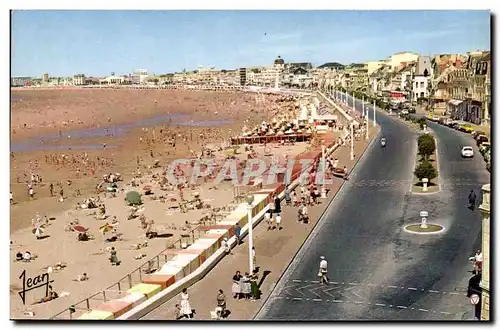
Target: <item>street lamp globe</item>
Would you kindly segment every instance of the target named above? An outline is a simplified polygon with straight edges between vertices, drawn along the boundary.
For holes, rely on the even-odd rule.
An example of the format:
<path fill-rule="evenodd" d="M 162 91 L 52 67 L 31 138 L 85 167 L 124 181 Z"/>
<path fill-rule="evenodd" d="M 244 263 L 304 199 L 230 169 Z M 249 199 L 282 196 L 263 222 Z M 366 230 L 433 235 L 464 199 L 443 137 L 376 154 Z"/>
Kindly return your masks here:
<path fill-rule="evenodd" d="M 252 194 L 250 194 L 246 196 L 246 200 L 248 204 L 248 205 L 252 205 L 254 200 L 254 195 Z"/>

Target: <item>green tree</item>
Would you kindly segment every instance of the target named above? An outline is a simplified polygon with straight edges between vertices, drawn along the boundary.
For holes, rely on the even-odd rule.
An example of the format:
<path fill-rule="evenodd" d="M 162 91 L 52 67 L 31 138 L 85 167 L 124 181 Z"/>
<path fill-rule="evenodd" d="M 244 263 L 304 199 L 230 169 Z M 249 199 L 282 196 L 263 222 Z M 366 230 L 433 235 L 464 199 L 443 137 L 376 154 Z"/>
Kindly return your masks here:
<path fill-rule="evenodd" d="M 427 160 L 423 160 L 416 168 L 414 173 L 416 177 L 420 180 L 424 179 L 422 178 L 427 178 L 429 181 L 437 177 L 437 171 L 433 166 L 431 162 Z"/>
<path fill-rule="evenodd" d="M 426 125 L 427 121 L 425 118 L 422 117 L 418 119 L 417 122 L 420 126 L 421 131 L 422 130 L 424 129 L 424 125 Z"/>
<path fill-rule="evenodd" d="M 431 134 L 427 133 L 425 134 L 421 134 L 418 138 L 418 144 L 419 146 L 422 142 L 423 141 L 428 140 L 434 142 L 434 138 Z"/>
<path fill-rule="evenodd" d="M 418 144 L 418 151 L 422 158 L 426 160 L 433 154 L 436 148 L 436 146 L 434 138 L 429 134 L 424 134 L 419 137 Z"/>

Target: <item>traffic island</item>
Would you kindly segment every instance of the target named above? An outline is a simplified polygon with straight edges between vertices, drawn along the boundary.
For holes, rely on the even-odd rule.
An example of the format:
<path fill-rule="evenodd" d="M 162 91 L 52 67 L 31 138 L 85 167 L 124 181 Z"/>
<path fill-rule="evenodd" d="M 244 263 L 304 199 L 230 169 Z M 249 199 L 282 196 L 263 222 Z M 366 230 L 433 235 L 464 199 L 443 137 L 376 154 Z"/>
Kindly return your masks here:
<path fill-rule="evenodd" d="M 436 193 L 440 191 L 440 187 L 439 183 L 438 170 L 437 151 L 435 137 L 428 133 L 420 135 L 418 139 L 418 152 L 411 189 L 411 193 L 424 194 Z M 421 160 L 417 160 L 419 156 Z"/>
<path fill-rule="evenodd" d="M 407 232 L 417 234 L 436 234 L 442 232 L 445 228 L 446 227 L 436 224 L 428 224 L 425 226 L 423 228 L 421 224 L 412 224 L 404 227 L 404 230 Z"/>

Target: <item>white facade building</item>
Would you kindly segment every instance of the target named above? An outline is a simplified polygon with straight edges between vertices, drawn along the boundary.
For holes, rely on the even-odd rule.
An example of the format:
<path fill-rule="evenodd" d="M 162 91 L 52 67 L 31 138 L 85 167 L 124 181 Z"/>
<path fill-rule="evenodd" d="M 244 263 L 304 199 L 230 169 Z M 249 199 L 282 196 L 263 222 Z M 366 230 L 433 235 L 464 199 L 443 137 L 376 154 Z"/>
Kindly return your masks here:
<path fill-rule="evenodd" d="M 428 75 L 427 77 L 418 75 L 414 77 L 412 85 L 412 100 L 416 100 L 420 98 L 426 98 L 429 96 L 428 85 L 430 82 L 430 78 Z"/>

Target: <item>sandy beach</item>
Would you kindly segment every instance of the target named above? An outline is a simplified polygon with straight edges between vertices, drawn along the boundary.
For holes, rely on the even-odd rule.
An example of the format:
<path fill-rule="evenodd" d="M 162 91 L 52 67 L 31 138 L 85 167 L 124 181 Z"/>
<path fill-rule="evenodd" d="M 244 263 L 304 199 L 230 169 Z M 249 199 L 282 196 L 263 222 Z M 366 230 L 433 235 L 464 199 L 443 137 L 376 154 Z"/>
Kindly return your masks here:
<path fill-rule="evenodd" d="M 13 202 L 11 206 L 11 318 L 26 318 L 25 311 L 34 312 L 33 318 L 48 318 L 86 297 L 111 285 L 161 251 L 185 233 L 200 224 L 200 219 L 210 213 L 204 208 L 180 212 L 178 206 L 181 199 L 192 200 L 198 195 L 201 200 L 213 208 L 222 208 L 235 198 L 233 186 L 226 182 L 215 186 L 200 179 L 197 186 L 184 189 L 181 198 L 179 190 L 170 190 L 161 184 L 160 179 L 170 161 L 177 158 L 190 158 L 200 151 L 202 145 L 214 147 L 225 142 L 232 136 L 238 135 L 244 125 L 250 127 L 285 109 L 293 109 L 293 101 L 283 101 L 280 96 L 266 96 L 266 103 L 257 103 L 254 94 L 173 90 L 75 90 L 12 91 L 11 172 L 11 187 Z M 30 278 L 44 273 L 50 265 L 52 269 L 53 288 L 62 296 L 55 300 L 33 306 L 29 305 L 44 296 L 44 288 L 27 292 L 25 307 L 17 293 L 22 285 L 19 276 L 24 269 Z M 132 189 L 141 192 L 145 185 L 151 186 L 154 196 L 143 196 L 143 204 L 137 214 L 154 223 L 157 230 L 167 234 L 164 238 L 146 240 L 145 231 L 138 218 L 127 220 L 131 210 L 124 201 L 125 194 Z M 119 172 L 124 178 L 118 184 L 116 195 L 95 192 L 96 187 L 102 180 L 102 175 Z M 307 148 L 307 142 L 284 147 L 272 146 L 274 157 L 281 159 L 298 154 Z M 106 208 L 104 220 L 96 215 L 97 209 L 76 209 L 77 203 L 81 203 L 89 196 L 100 199 Z M 78 241 L 78 232 L 69 231 L 70 223 L 82 225 L 94 239 L 87 241 Z M 38 221 L 49 223 L 43 227 L 47 238 L 37 240 L 32 231 Z M 111 266 L 109 260 L 109 248 L 116 247 L 121 266 Z M 30 262 L 14 261 L 17 253 L 27 252 L 38 256 Z M 266 150 L 263 146 L 255 148 L 256 157 L 266 160 Z M 111 223 L 116 230 L 102 234 L 100 228 Z M 216 150 L 215 157 L 220 164 L 227 154 Z M 74 281 L 84 273 L 88 275 L 89 281 Z M 104 241 L 118 234 L 120 239 L 111 243 Z M 136 176 L 138 187 L 131 187 L 132 176 Z M 35 194 L 30 199 L 28 183 Z M 57 262 L 67 265 L 58 271 Z M 59 202 L 62 189 L 64 202 Z M 243 153 L 237 157 L 242 159 L 247 155 Z"/>

